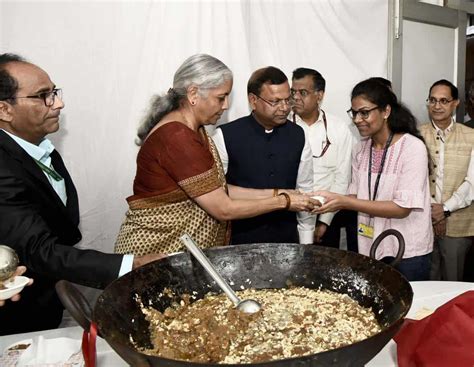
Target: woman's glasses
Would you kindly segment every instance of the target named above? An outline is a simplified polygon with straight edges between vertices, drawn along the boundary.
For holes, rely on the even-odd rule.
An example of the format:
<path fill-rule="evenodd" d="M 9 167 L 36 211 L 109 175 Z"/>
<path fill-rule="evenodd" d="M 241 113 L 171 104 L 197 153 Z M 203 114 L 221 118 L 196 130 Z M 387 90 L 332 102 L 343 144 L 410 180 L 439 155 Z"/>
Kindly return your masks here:
<path fill-rule="evenodd" d="M 375 110 L 379 108 L 379 106 L 376 106 L 370 109 L 362 109 L 357 111 L 350 108 L 350 109 L 346 111 L 349 116 L 352 120 L 356 120 L 358 114 L 362 120 L 366 120 L 370 115 L 370 112 Z"/>

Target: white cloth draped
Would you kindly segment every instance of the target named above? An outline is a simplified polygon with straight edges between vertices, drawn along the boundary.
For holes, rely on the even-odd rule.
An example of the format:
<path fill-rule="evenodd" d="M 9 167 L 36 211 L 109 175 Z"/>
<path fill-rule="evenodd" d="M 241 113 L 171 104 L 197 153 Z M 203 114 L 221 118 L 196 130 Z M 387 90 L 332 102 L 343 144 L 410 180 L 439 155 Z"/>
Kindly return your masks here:
<path fill-rule="evenodd" d="M 231 106 L 220 122 L 224 123 L 249 113 L 245 86 L 252 71 L 263 66 L 274 65 L 285 71 L 289 78 L 296 67 L 304 66 L 318 69 L 327 80 L 326 97 L 322 108 L 346 120 L 350 89 L 359 81 L 370 76 L 386 76 L 387 58 L 388 2 L 378 0 L 282 0 L 136 1 L 26 1 L 4 0 L 0 2 L 0 52 L 19 53 L 46 70 L 58 87 L 63 88 L 66 106 L 62 114 L 61 131 L 49 137 L 61 153 L 77 186 L 80 202 L 83 238 L 81 246 L 111 251 L 127 206 L 124 199 L 131 194 L 137 148 L 134 144 L 136 128 L 152 94 L 166 92 L 171 85 L 174 72 L 186 57 L 199 52 L 209 53 L 225 62 L 234 71 L 234 87 L 231 97 Z"/>

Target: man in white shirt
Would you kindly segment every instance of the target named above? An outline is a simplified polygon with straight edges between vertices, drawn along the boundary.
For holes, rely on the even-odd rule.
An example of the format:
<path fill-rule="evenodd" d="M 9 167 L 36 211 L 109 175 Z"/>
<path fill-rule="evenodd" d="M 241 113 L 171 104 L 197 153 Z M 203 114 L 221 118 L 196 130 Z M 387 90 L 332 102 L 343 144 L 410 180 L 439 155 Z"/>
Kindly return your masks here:
<path fill-rule="evenodd" d="M 421 126 L 420 131 L 425 141 L 429 151 L 431 164 L 430 181 L 430 190 L 432 198 L 432 220 L 435 236 L 432 259 L 431 278 L 452 281 L 462 281 L 466 256 L 472 244 L 471 238 L 474 234 L 474 207 L 472 203 L 472 166 L 474 143 L 474 130 L 462 124 L 455 122 L 453 115 L 459 103 L 458 90 L 452 83 L 446 80 L 439 80 L 430 87 L 427 103 L 428 111 L 431 121 Z"/>
<path fill-rule="evenodd" d="M 19 333 L 56 328 L 61 322 L 63 308 L 55 291 L 55 283 L 62 279 L 97 288 L 102 288 L 122 274 L 147 262 L 159 259 L 159 255 L 136 257 L 129 255 L 107 254 L 92 250 L 81 250 L 74 247 L 80 240 L 78 199 L 76 189 L 60 155 L 46 136 L 59 130 L 60 112 L 64 106 L 61 90 L 57 88 L 45 71 L 14 54 L 0 54 L 0 243 L 7 245 L 15 250 L 22 265 L 26 265 L 28 269 L 25 275 L 35 279 L 34 284 L 23 290 L 21 299 L 14 303 L 8 301 L 0 310 L 0 335 Z"/>
<path fill-rule="evenodd" d="M 351 179 L 351 150 L 356 141 L 347 123 L 333 115 L 326 113 L 321 107 L 325 92 L 325 80 L 319 72 L 313 69 L 305 68 L 299 68 L 293 71 L 291 91 L 292 101 L 292 112 L 289 119 L 302 127 L 311 146 L 313 172 L 314 190 L 327 190 L 345 195 Z M 346 228 L 348 249 L 357 252 L 357 212 L 343 210 L 336 213 L 326 213 L 318 216 L 314 236 L 314 242 L 326 246 L 339 248 L 341 226 Z"/>

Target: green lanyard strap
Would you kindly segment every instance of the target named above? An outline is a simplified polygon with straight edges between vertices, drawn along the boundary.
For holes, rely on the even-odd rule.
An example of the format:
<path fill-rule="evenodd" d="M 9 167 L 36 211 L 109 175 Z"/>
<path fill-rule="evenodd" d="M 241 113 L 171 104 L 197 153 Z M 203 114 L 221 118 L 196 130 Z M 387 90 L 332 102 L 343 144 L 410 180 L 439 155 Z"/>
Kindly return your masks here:
<path fill-rule="evenodd" d="M 35 159 L 36 162 L 43 172 L 44 172 L 54 179 L 55 181 L 59 181 L 63 180 L 63 177 L 52 168 L 48 167 L 44 164 L 38 160 Z"/>

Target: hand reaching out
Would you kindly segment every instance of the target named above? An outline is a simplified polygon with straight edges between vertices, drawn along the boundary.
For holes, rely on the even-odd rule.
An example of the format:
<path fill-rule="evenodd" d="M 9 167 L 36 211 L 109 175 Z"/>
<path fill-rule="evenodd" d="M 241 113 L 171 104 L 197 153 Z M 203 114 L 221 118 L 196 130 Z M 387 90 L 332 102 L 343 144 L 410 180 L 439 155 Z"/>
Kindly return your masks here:
<path fill-rule="evenodd" d="M 133 262 L 132 269 L 135 269 L 148 263 L 158 260 L 167 256 L 166 254 L 148 254 L 146 255 L 140 256 L 136 256 L 134 257 Z"/>
<path fill-rule="evenodd" d="M 311 212 L 320 205 L 320 202 L 312 198 L 309 194 L 305 193 L 294 193 L 289 195 L 291 203 L 288 210 L 297 212 L 300 211 L 304 211 Z"/>
<path fill-rule="evenodd" d="M 317 214 L 321 214 L 329 212 L 334 212 L 345 208 L 346 204 L 347 196 L 327 191 L 317 191 L 310 194 L 313 196 L 322 196 L 324 199 L 324 204 L 319 207 L 315 208 L 311 213 Z"/>

